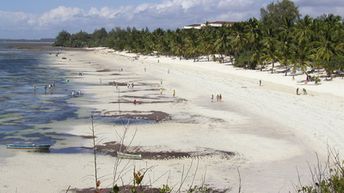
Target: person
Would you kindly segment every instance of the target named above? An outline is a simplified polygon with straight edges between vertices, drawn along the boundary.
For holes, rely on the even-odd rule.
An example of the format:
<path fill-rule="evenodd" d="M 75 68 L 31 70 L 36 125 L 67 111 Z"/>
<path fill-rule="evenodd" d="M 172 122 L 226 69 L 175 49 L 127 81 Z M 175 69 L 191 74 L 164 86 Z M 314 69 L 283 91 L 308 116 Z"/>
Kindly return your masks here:
<path fill-rule="evenodd" d="M 131 88 L 134 88 L 134 83 L 132 81 Z"/>
<path fill-rule="evenodd" d="M 133 102 L 134 104 L 135 106 L 137 102 L 135 98 Z"/>
<path fill-rule="evenodd" d="M 175 97 L 176 92 L 174 88 L 173 93 L 173 97 Z"/>
<path fill-rule="evenodd" d="M 222 95 L 220 93 L 219 97 L 219 101 L 222 101 Z"/>
<path fill-rule="evenodd" d="M 212 103 L 214 99 L 214 95 L 212 93 L 211 98 Z"/>
<path fill-rule="evenodd" d="M 47 94 L 47 85 L 44 86 L 45 94 Z"/>
<path fill-rule="evenodd" d="M 306 95 L 307 95 L 307 92 L 305 88 L 303 88 L 303 94 Z"/>
<path fill-rule="evenodd" d="M 219 95 L 217 93 L 216 98 L 217 103 L 219 100 Z"/>
<path fill-rule="evenodd" d="M 299 95 L 299 88 L 297 88 L 296 91 L 296 95 Z"/>
<path fill-rule="evenodd" d="M 144 72 L 146 72 L 146 66 L 144 69 Z"/>
<path fill-rule="evenodd" d="M 262 82 L 263 81 L 259 80 L 259 86 L 262 86 Z"/>

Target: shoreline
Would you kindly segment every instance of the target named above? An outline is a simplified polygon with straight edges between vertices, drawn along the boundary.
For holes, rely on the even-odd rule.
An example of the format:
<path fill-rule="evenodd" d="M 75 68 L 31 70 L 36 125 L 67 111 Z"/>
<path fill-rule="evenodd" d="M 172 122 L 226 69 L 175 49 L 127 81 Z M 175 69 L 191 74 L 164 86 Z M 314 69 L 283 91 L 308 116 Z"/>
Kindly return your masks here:
<path fill-rule="evenodd" d="M 146 103 L 140 104 L 124 103 L 120 105 L 121 111 L 147 111 L 152 110 L 164 112 L 171 116 L 172 120 L 153 124 L 133 125 L 130 131 L 137 129 L 137 133 L 132 145 L 151 151 L 208 151 L 217 150 L 235 152 L 235 157 L 226 161 L 217 156 L 202 158 L 199 168 L 200 172 L 196 177 L 198 184 L 203 172 L 207 167 L 207 183 L 217 188 L 238 187 L 237 170 L 239 166 L 243 180 L 242 186 L 246 192 L 277 192 L 282 189 L 282 193 L 293 190 L 290 182 L 298 176 L 294 165 L 303 167 L 300 171 L 301 177 L 306 177 L 308 173 L 307 161 L 315 160 L 314 151 L 318 150 L 321 159 L 325 159 L 327 140 L 331 140 L 334 147 L 344 148 L 342 140 L 344 135 L 340 127 L 344 125 L 343 114 L 340 110 L 343 104 L 344 81 L 335 79 L 334 84 L 339 84 L 342 92 L 333 92 L 333 86 L 325 90 L 327 83 L 313 88 L 307 84 L 308 96 L 296 96 L 290 76 L 271 84 L 279 75 L 263 74 L 268 72 L 245 71 L 214 62 L 195 62 L 164 57 L 140 56 L 136 61 L 132 57 L 137 55 L 114 52 L 104 47 L 87 51 L 63 51 L 59 57 L 46 55 L 55 67 L 62 68 L 76 74 L 81 71 L 86 75 L 71 80 L 80 86 L 84 96 L 71 99 L 70 103 L 80 108 L 78 112 L 79 117 L 87 117 L 91 111 L 118 111 L 118 104 L 110 103 L 118 100 L 115 86 L 107 84 L 112 81 L 135 83 L 135 89 L 129 89 L 121 85 L 122 98 L 131 101 L 135 98 L 144 97 L 149 98 L 139 100 L 160 100 L 160 81 L 163 81 L 163 97 L 169 100 L 185 99 L 185 102 L 159 103 Z M 7 175 L 0 177 L 0 181 L 10 187 L 6 189 L 0 188 L 0 192 L 10 189 L 15 190 L 14 180 L 26 166 L 31 166 L 25 173 L 29 176 L 41 167 L 47 170 L 32 183 L 37 184 L 42 181 L 49 179 L 43 187 L 33 187 L 29 192 L 41 192 L 54 190 L 61 192 L 70 185 L 77 188 L 86 188 L 92 186 L 92 177 L 82 180 L 86 175 L 92 175 L 92 155 L 84 154 L 56 154 L 38 155 L 19 152 L 13 157 L 7 158 L 2 169 Z M 184 159 L 134 161 L 131 166 L 143 167 L 159 165 L 152 170 L 151 175 L 157 177 L 169 171 L 171 184 L 179 182 L 182 166 L 189 166 L 192 159 Z M 68 120 L 61 123 L 51 123 L 58 132 L 76 135 L 89 135 L 90 123 L 83 120 Z M 117 138 L 114 129 L 122 130 L 121 126 L 96 121 L 97 129 L 101 143 L 113 141 Z M 111 176 L 113 157 L 100 155 L 102 174 Z M 80 141 L 64 141 L 62 146 L 92 144 L 81 139 Z M 24 176 L 17 180 L 19 193 L 25 186 L 30 187 Z M 210 95 L 220 93 L 224 96 L 223 102 L 211 102 Z M 159 187 L 166 182 L 166 178 L 158 180 L 155 186 Z M 263 87 L 258 85 L 258 80 L 263 80 Z M 107 179 L 103 184 L 111 184 L 111 180 Z M 271 186 L 265 187 L 267 181 L 271 182 Z M 174 89 L 177 97 L 171 96 Z M 126 179 L 130 180 L 130 171 Z M 144 183 L 149 184 L 148 177 Z M 43 164 L 37 166 L 36 161 Z M 27 165 L 19 164 L 26 161 Z M 328 95 L 329 90 L 334 93 Z M 317 110 L 327 109 L 323 112 Z M 60 58 L 66 57 L 67 61 Z M 58 168 L 62 171 L 54 171 Z"/>

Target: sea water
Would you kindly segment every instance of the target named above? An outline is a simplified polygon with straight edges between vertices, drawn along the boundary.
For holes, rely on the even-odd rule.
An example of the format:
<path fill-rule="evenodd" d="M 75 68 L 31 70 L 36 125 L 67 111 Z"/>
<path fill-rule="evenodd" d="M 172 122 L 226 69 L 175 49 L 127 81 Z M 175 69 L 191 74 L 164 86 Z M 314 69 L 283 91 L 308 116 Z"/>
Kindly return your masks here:
<path fill-rule="evenodd" d="M 53 121 L 59 121 L 76 116 L 76 108 L 68 104 L 67 100 L 71 97 L 70 93 L 73 87 L 69 83 L 65 81 L 67 72 L 50 66 L 47 57 L 48 53 L 44 51 L 32 50 L 27 50 L 12 48 L 10 44 L 0 43 L 0 145 L 11 143 L 31 142 L 32 143 L 49 143 L 53 144 L 55 141 L 52 137 L 46 136 L 37 129 L 39 125 L 49 123 Z M 50 84 L 56 86 L 52 88 L 46 88 Z"/>

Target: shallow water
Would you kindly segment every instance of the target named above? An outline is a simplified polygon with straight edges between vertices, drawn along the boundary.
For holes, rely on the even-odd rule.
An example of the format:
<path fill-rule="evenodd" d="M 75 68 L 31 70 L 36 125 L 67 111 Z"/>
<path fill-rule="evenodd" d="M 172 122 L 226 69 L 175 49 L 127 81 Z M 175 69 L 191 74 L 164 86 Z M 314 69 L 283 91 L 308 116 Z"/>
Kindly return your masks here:
<path fill-rule="evenodd" d="M 40 124 L 45 124 L 54 121 L 59 121 L 76 116 L 76 107 L 71 106 L 67 101 L 71 96 L 69 94 L 74 87 L 65 81 L 68 72 L 49 66 L 49 61 L 43 57 L 48 53 L 26 50 L 18 50 L 13 48 L 9 48 L 8 45 L 0 44 L 0 144 L 4 144 L 22 142 L 45 143 L 53 143 L 57 140 L 50 136 L 40 135 L 29 135 L 32 133 L 38 133 L 37 129 Z M 49 84 L 55 84 L 55 87 L 51 89 L 44 87 Z"/>

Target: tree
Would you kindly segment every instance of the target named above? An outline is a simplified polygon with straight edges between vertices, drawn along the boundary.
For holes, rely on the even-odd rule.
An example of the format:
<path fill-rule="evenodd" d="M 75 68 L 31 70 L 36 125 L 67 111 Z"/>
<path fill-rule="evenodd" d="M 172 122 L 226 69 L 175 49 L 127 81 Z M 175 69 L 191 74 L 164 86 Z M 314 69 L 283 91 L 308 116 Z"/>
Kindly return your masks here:
<path fill-rule="evenodd" d="M 91 36 L 92 36 L 92 41 L 91 39 L 90 45 L 95 46 L 99 46 L 106 45 L 106 42 L 108 34 L 105 28 L 100 28 L 102 29 L 95 30 Z"/>
<path fill-rule="evenodd" d="M 314 44 L 311 40 L 314 35 L 313 30 L 312 32 L 313 20 L 310 16 L 305 16 L 304 18 L 298 21 L 293 31 L 294 42 L 296 46 L 295 45 L 295 49 L 293 52 L 293 72 L 295 72 L 296 68 L 300 68 L 304 73 L 308 75 L 307 72 L 307 68 L 311 63 L 312 59 L 311 57 Z"/>
<path fill-rule="evenodd" d="M 314 57 L 316 61 L 322 64 L 326 71 L 328 76 L 331 76 L 334 70 L 338 68 L 338 62 L 342 54 L 344 54 L 344 43 L 342 35 L 344 31 L 343 28 L 343 24 L 340 16 L 335 16 L 331 14 L 329 15 L 325 15 L 319 18 L 317 23 L 320 29 L 318 33 L 319 39 L 315 44 L 314 53 Z"/>
<path fill-rule="evenodd" d="M 261 8 L 260 12 L 261 14 L 261 19 L 264 25 L 267 25 L 271 27 L 271 29 L 275 29 L 278 30 L 281 26 L 285 25 L 285 22 L 295 23 L 300 17 L 300 14 L 298 9 L 296 5 L 292 1 L 288 0 L 283 0 L 281 1 L 273 2 L 269 4 L 268 4 L 266 8 Z"/>
<path fill-rule="evenodd" d="M 71 34 L 66 31 L 62 30 L 64 31 L 59 32 L 58 37 L 57 35 L 56 39 L 54 43 L 54 46 L 70 46 L 71 36 Z"/>

